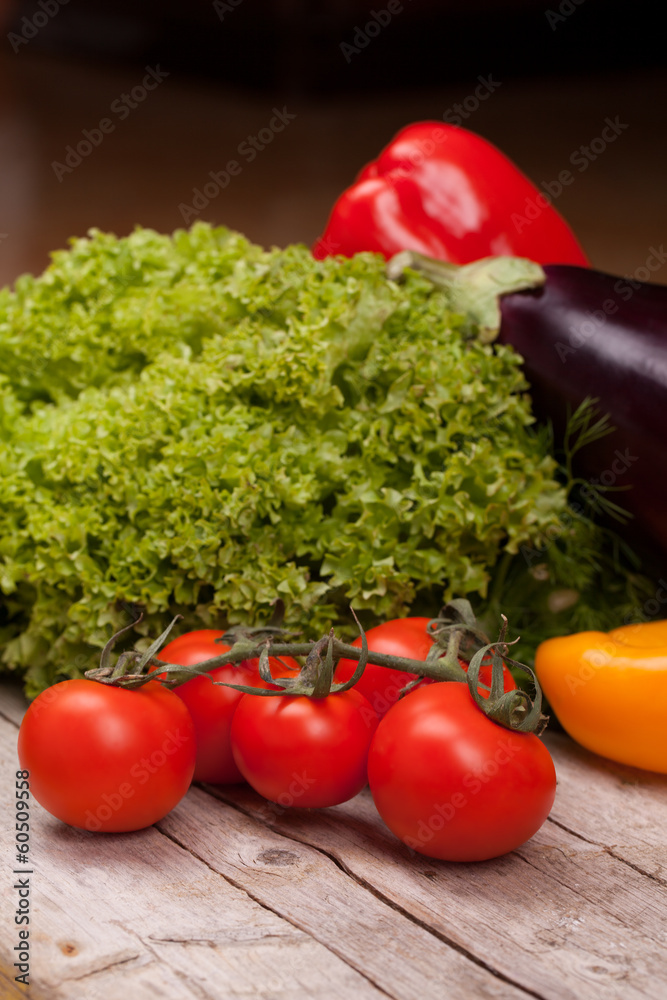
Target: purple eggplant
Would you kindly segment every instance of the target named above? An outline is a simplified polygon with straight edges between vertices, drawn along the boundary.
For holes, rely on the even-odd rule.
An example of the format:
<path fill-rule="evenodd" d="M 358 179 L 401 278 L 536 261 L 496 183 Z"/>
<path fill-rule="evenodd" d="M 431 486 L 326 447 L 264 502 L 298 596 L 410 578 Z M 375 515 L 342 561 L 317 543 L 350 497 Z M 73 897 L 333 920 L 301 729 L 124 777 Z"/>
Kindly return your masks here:
<path fill-rule="evenodd" d="M 628 488 L 612 497 L 635 516 L 629 531 L 641 543 L 642 532 L 663 559 L 667 553 L 667 288 L 569 265 L 546 265 L 546 284 L 534 290 L 514 292 L 501 297 L 502 324 L 498 341 L 511 345 L 525 358 L 525 371 L 531 386 L 536 416 L 553 422 L 557 442 L 564 432 L 568 414 L 587 397 L 595 397 L 600 414 L 608 414 L 615 431 L 576 454 L 575 471 L 594 487 Z"/>
<path fill-rule="evenodd" d="M 501 257 L 487 258 L 461 267 L 405 250 L 387 262 L 387 275 L 398 281 L 407 267 L 419 271 L 447 291 L 452 308 L 468 315 L 482 341 L 508 343 L 522 355 L 537 418 L 553 424 L 556 443 L 564 440 L 569 418 L 586 398 L 596 400 L 596 409 L 614 429 L 575 453 L 572 472 L 583 481 L 581 496 L 604 513 L 615 503 L 633 518 L 622 531 L 650 562 L 664 563 L 667 552 L 667 287 L 614 276 L 573 265 L 548 265 L 543 268 L 525 259 Z"/>

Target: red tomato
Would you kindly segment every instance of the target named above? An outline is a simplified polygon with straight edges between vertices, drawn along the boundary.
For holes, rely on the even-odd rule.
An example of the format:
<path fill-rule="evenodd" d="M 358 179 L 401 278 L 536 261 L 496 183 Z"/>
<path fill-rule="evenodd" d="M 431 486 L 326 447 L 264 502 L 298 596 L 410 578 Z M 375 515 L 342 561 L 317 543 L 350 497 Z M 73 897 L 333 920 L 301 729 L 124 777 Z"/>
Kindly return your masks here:
<path fill-rule="evenodd" d="M 451 861 L 480 861 L 503 855 L 532 837 L 545 821 L 553 804 L 556 785 L 555 767 L 547 750 L 536 735 L 512 732 L 491 721 L 475 705 L 466 684 L 453 682 L 424 686 L 394 706 L 379 725 L 369 753 L 368 770 L 371 791 L 379 813 L 392 832 L 410 848 L 430 857 Z"/>
<path fill-rule="evenodd" d="M 18 734 L 18 753 L 21 767 L 30 771 L 30 789 L 39 803 L 50 813 L 67 824 L 91 831 L 116 832 L 134 831 L 149 826 L 167 814 L 185 794 L 191 782 L 195 760 L 195 735 L 192 720 L 181 700 L 158 683 L 150 682 L 134 691 L 82 679 L 66 680 L 42 692 L 29 707 Z"/>
<path fill-rule="evenodd" d="M 420 660 L 425 660 L 434 641 L 427 632 L 426 627 L 431 618 L 415 617 L 392 620 L 370 629 L 366 634 L 369 651 Z M 381 719 L 398 700 L 400 690 L 418 675 L 379 666 L 367 664 L 361 679 L 355 686 L 369 701 Z M 352 676 L 357 665 L 355 660 L 341 659 L 336 667 L 335 682 L 344 682 Z M 478 679 L 489 686 L 491 678 L 491 666 L 483 665 Z M 515 689 L 516 685 L 510 671 L 505 669 L 505 691 Z M 351 645 L 361 648 L 361 638 L 357 637 Z M 433 682 L 428 679 L 424 679 L 424 686 Z M 462 668 L 467 669 L 467 664 L 460 660 Z M 486 694 L 481 688 L 479 693 Z"/>
<path fill-rule="evenodd" d="M 425 631 L 430 618 L 416 617 L 392 620 L 370 629 L 366 634 L 369 651 L 421 660 L 425 659 L 434 641 Z M 398 701 L 400 691 L 412 680 L 416 679 L 417 675 L 389 668 L 368 664 L 354 688 L 366 697 L 380 718 Z M 341 659 L 336 666 L 335 683 L 346 682 L 353 674 L 358 662 L 348 659 Z M 359 636 L 351 645 L 361 649 L 362 642 Z"/>
<path fill-rule="evenodd" d="M 378 724 L 377 716 L 365 698 L 357 691 L 351 690 L 318 699 L 301 696 L 243 696 L 233 719 L 231 733 L 234 758 L 239 769 L 253 788 L 266 798 L 285 807 L 326 807 L 344 802 L 356 795 L 366 784 L 368 749 Z"/>
<path fill-rule="evenodd" d="M 175 688 L 174 692 L 186 705 L 192 717 L 195 727 L 197 746 L 196 762 L 193 780 L 219 784 L 239 783 L 245 781 L 233 759 L 230 741 L 231 720 L 243 694 L 233 689 L 214 684 L 212 680 L 258 687 L 266 687 L 259 675 L 257 659 L 237 665 L 226 665 L 215 669 L 207 676 L 196 677 Z M 160 651 L 159 656 L 163 661 L 186 666 L 190 666 L 220 655 L 229 650 L 229 646 L 216 642 L 224 633 L 218 630 L 199 630 L 179 636 Z M 271 658 L 270 665 L 275 677 L 290 673 L 275 658 Z M 295 661 L 285 661 L 297 668 Z"/>

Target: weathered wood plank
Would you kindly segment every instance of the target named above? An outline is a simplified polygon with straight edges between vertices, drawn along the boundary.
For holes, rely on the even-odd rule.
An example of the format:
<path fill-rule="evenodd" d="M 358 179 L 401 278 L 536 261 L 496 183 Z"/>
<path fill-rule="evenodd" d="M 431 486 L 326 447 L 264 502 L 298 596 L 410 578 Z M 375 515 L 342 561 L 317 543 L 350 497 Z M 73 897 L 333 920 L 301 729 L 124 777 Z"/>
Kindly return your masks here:
<path fill-rule="evenodd" d="M 310 935 L 261 905 L 154 828 L 127 835 L 96 835 L 64 826 L 33 802 L 31 824 L 32 866 L 31 979 L 52 1000 L 155 1000 L 197 1000 L 221 997 L 313 998 L 379 1000 L 384 994 Z M 0 719 L 0 762 L 5 802 L 11 802 L 16 768 L 16 728 Z M 13 919 L 16 897 L 11 876 L 2 880 L 3 913 L 9 914 L 8 931 L 0 943 L 0 959 L 6 969 L 12 969 Z M 11 860 L 14 835 L 11 810 L 2 810 L 2 856 Z M 214 817 L 226 808 L 196 789 L 192 796 L 206 799 Z"/>
<path fill-rule="evenodd" d="M 202 992 L 196 983 L 187 979 L 182 979 L 167 965 L 143 955 L 136 960 L 115 965 L 101 973 L 76 979 L 70 979 L 50 994 L 49 1000 L 153 1000 L 157 997 L 173 1000 L 190 1000 L 194 996 L 198 998 L 211 995 Z"/>
<path fill-rule="evenodd" d="M 549 733 L 546 742 L 558 761 L 560 787 L 552 818 L 569 830 L 592 843 L 607 846 L 614 855 L 637 867 L 651 877 L 667 885 L 667 777 L 614 763 L 587 751 L 561 733 Z"/>
<path fill-rule="evenodd" d="M 417 856 L 396 841 L 380 820 L 368 790 L 347 804 L 323 811 L 285 810 L 267 803 L 249 789 L 240 787 L 209 790 L 283 835 L 325 851 L 357 879 L 370 886 L 403 911 L 522 985 L 550 1000 L 649 997 L 661 998 L 667 995 L 667 968 L 664 961 L 664 944 L 667 925 L 667 895 L 662 887 L 599 849 L 585 843 L 550 823 L 530 842 L 513 855 L 476 865 L 448 864 Z"/>
<path fill-rule="evenodd" d="M 321 852 L 272 832 L 262 823 L 218 802 L 218 809 L 211 809 L 212 797 L 197 788 L 157 826 L 205 861 L 210 867 L 236 882 L 254 897 L 316 937 L 397 1000 L 417 1000 L 447 996 L 449 1000 L 468 1000 L 472 998 L 525 998 L 526 993 L 474 963 L 426 929 L 378 899 L 374 893 L 351 878 Z M 497 913 L 490 912 L 479 919 L 497 920 Z M 313 811 L 314 822 L 321 813 Z"/>
<path fill-rule="evenodd" d="M 586 843 L 551 823 L 547 823 L 531 841 L 516 851 L 525 862 L 571 889 L 592 904 L 600 915 L 607 914 L 629 928 L 630 938 L 625 935 L 622 948 L 628 946 L 631 938 L 640 937 L 639 953 L 643 954 L 651 940 L 663 948 L 667 938 L 667 892 L 664 886 L 657 884 L 613 855 L 608 848 Z M 667 977 L 666 969 L 662 978 Z"/>
<path fill-rule="evenodd" d="M 48 843 L 49 891 L 45 895 L 46 939 L 38 945 L 52 951 L 55 940 L 76 946 L 78 951 L 59 958 L 65 967 L 50 983 L 54 1000 L 143 1000 L 162 995 L 170 1000 L 218 995 L 220 951 L 233 955 L 226 996 L 382 996 L 368 981 L 340 962 L 349 980 L 342 990 L 340 968 L 328 947 L 393 997 L 498 996 L 513 998 L 525 992 L 552 1000 L 662 998 L 667 993 L 667 971 L 662 956 L 667 941 L 666 879 L 667 778 L 619 766 L 586 752 L 560 733 L 546 737 L 557 764 L 559 789 L 553 817 L 533 840 L 509 857 L 481 865 L 446 865 L 410 853 L 383 827 L 367 792 L 335 810 L 283 810 L 261 800 L 248 788 L 194 790 L 160 826 L 177 844 L 167 842 L 155 829 L 128 837 L 98 837 L 73 831 L 48 818 L 39 844 Z M 269 955 L 271 933 L 260 930 L 262 994 L 253 992 L 261 978 L 253 948 L 251 961 L 243 953 L 249 942 L 236 940 L 229 924 L 222 935 L 197 937 L 196 921 L 185 933 L 174 933 L 172 922 L 156 923 L 154 911 L 142 921 L 152 932 L 138 934 L 132 911 L 132 886 L 155 892 L 163 907 L 175 885 L 183 890 L 187 877 L 180 879 L 183 851 L 168 858 L 180 876 L 170 887 L 162 881 L 160 869 L 147 871 L 147 859 L 154 852 L 179 851 L 179 843 L 209 866 L 203 871 L 242 900 L 242 887 L 282 929 L 278 936 L 280 961 Z M 105 849 L 103 866 L 97 865 L 107 875 L 101 892 L 85 879 L 86 864 L 73 879 L 62 873 L 82 854 L 93 864 L 89 845 L 118 842 L 113 850 Z M 80 952 L 75 942 L 68 940 L 77 929 L 71 901 L 79 890 L 86 904 L 79 906 L 79 936 L 88 957 L 97 956 L 86 973 L 84 964 L 63 979 Z M 0 695 L 0 715 L 18 722 L 26 704 L 16 687 Z M 450 947 L 452 945 L 507 978 L 491 976 Z M 99 898 L 105 911 L 104 921 L 90 920 L 91 903 Z M 157 846 L 137 846 L 146 835 L 158 837 Z M 120 853 L 125 841 L 133 841 L 129 861 Z M 288 954 L 291 979 L 279 969 Z M 218 890 L 207 888 L 202 898 L 208 903 Z M 313 980 L 313 966 L 324 972 L 318 983 Z M 202 866 L 189 852 L 186 865 Z M 199 914 L 205 903 L 196 900 L 194 910 Z M 305 943 L 320 951 L 312 958 Z M 366 929 L 369 946 L 360 943 Z"/>

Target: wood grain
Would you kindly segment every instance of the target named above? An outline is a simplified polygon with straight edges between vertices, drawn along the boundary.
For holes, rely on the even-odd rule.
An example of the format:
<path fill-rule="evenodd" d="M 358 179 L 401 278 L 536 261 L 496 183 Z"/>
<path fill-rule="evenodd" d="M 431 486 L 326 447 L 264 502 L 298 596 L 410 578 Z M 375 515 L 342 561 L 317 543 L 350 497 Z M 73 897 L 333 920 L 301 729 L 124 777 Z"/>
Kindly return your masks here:
<path fill-rule="evenodd" d="M 55 1000 L 142 1000 L 158 996 L 174 1000 L 199 1000 L 203 997 L 321 997 L 337 1000 L 353 996 L 368 1000 L 378 1000 L 382 993 L 317 940 L 258 903 L 154 828 L 127 835 L 96 835 L 64 826 L 34 803 L 31 822 L 33 908 L 31 977 L 37 989 Z M 0 719 L 0 761 L 5 801 L 11 801 L 16 766 L 16 728 Z M 10 875 L 2 880 L 2 912 L 10 916 L 0 946 L 1 963 L 11 969 L 12 930 L 15 896 Z M 10 860 L 13 835 L 9 811 L 3 810 L 2 837 L 3 857 Z M 210 799 L 213 814 L 221 810 L 220 804 Z"/>
<path fill-rule="evenodd" d="M 386 993 L 401 1000 L 421 1000 L 426 996 L 446 996 L 452 1000 L 499 997 L 512 998 L 526 995 L 468 959 L 425 928 L 377 898 L 371 888 L 360 884 L 320 851 L 271 831 L 265 824 L 219 802 L 213 809 L 211 795 L 194 788 L 186 799 L 157 826 L 206 862 L 211 868 L 232 879 L 262 903 L 325 943 L 330 949 L 374 981 Z"/>
<path fill-rule="evenodd" d="M 96 835 L 67 828 L 35 805 L 31 831 L 34 862 L 32 1000 L 187 1000 L 203 998 L 345 998 L 410 1000 L 537 997 L 543 1000 L 660 1000 L 667 995 L 667 897 L 666 876 L 667 779 L 605 761 L 578 747 L 562 734 L 547 735 L 560 782 L 552 817 L 531 841 L 504 858 L 476 865 L 448 864 L 414 854 L 398 842 L 381 822 L 367 790 L 350 802 L 329 810 L 284 809 L 266 802 L 246 786 L 193 788 L 176 809 L 155 827 L 129 835 Z M 17 727 L 26 706 L 19 690 L 0 686 L 0 753 L 6 800 L 11 802 Z M 0 997 L 17 998 L 11 973 L 12 921 L 0 945 Z M 6 810 L 3 814 L 3 856 L 11 859 L 13 833 Z M 3 913 L 13 912 L 11 880 L 2 881 Z"/>
<path fill-rule="evenodd" d="M 552 733 L 547 736 L 547 744 L 558 763 L 560 790 L 552 816 L 553 820 L 592 844 L 604 845 L 611 853 L 636 867 L 650 877 L 667 886 L 667 777 L 614 763 L 587 751 L 562 734 Z"/>
<path fill-rule="evenodd" d="M 522 986 L 546 998 L 656 998 L 667 996 L 667 968 L 663 959 L 667 924 L 667 894 L 662 886 L 613 857 L 608 851 L 585 842 L 550 822 L 514 855 L 481 864 L 468 865 L 440 863 L 414 854 L 396 841 L 379 819 L 368 790 L 347 804 L 318 812 L 274 808 L 246 787 L 210 790 L 281 834 L 324 851 L 363 885 L 370 885 L 382 898 Z"/>

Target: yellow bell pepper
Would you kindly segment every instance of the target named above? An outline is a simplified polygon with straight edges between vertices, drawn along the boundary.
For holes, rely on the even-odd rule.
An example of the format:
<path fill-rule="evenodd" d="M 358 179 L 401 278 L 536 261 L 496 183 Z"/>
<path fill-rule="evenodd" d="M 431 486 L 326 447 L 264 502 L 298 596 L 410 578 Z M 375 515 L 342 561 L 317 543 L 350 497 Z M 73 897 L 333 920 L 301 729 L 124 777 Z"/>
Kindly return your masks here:
<path fill-rule="evenodd" d="M 535 671 L 543 690 L 560 722 L 572 738 L 589 750 L 615 761 L 656 772 L 667 773 L 667 620 L 623 626 L 608 633 L 590 631 L 551 639 L 542 643 L 536 652 Z"/>

